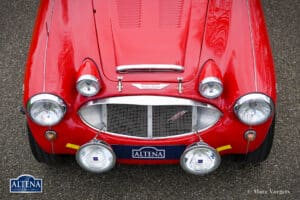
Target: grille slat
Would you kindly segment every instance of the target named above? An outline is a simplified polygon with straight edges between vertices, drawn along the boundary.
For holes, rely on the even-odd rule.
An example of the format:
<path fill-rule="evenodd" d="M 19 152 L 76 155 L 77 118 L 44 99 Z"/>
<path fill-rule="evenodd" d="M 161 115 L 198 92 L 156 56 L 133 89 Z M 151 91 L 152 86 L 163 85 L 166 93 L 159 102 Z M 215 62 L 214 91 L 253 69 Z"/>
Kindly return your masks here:
<path fill-rule="evenodd" d="M 107 105 L 107 131 L 109 132 L 139 137 L 161 137 L 172 136 L 192 132 L 192 106 L 152 106 L 149 108 L 149 106 L 127 105 L 109 104 L 111 105 Z M 152 123 L 149 123 L 148 111 L 152 107 Z M 152 124 L 152 133 L 149 133 L 148 125 Z"/>

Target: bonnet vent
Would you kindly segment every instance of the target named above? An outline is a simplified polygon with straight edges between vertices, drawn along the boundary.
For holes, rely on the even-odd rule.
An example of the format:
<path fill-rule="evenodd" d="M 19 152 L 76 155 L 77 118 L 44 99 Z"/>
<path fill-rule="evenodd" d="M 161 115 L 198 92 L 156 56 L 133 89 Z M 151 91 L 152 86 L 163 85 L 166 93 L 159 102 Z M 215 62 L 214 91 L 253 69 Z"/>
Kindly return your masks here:
<path fill-rule="evenodd" d="M 183 0 L 160 0 L 159 3 L 159 23 L 160 27 L 166 27 L 170 28 L 171 27 L 180 28 L 181 26 L 181 19 L 183 7 Z"/>
<path fill-rule="evenodd" d="M 142 2 L 146 0 L 116 0 L 116 3 L 120 28 L 140 28 L 142 21 L 142 9 L 146 9 L 144 3 Z M 158 0 L 158 10 L 152 10 L 151 13 L 157 13 L 159 22 L 158 20 L 159 27 L 163 27 L 170 28 L 172 27 L 177 28 L 181 28 L 181 21 L 183 9 L 183 0 Z M 153 7 L 153 9 L 157 9 L 157 7 Z M 153 17 L 153 20 L 157 19 L 157 18 Z M 154 0 L 152 3 L 155 4 Z"/>
<path fill-rule="evenodd" d="M 119 20 L 119 24 L 121 28 L 140 28 L 141 24 L 141 6 L 142 8 L 141 1 L 143 0 L 118 0 L 116 1 L 117 5 L 118 15 Z"/>

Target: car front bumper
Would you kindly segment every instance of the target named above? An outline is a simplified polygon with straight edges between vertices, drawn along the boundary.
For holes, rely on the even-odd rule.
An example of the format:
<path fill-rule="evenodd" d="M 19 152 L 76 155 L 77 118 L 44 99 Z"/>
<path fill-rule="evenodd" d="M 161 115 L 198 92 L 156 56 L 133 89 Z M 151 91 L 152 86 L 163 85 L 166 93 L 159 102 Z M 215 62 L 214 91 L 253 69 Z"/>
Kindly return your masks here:
<path fill-rule="evenodd" d="M 212 127 L 206 130 L 192 134 L 184 135 L 176 137 L 152 139 L 146 138 L 133 138 L 120 135 L 111 134 L 95 130 L 89 127 L 80 119 L 78 115 L 67 115 L 65 119 L 59 124 L 51 128 L 38 126 L 28 118 L 28 124 L 37 143 L 46 152 L 52 154 L 68 154 L 75 155 L 79 147 L 87 143 L 93 139 L 101 140 L 110 145 L 116 154 L 117 160 L 118 163 L 137 164 L 166 164 L 179 163 L 180 156 L 187 146 L 200 141 L 203 141 L 212 147 L 218 150 L 220 155 L 231 154 L 246 154 L 255 150 L 262 144 L 271 125 L 272 118 L 262 125 L 251 127 L 243 124 L 237 120 L 233 114 L 225 112 L 218 122 Z M 143 147 L 151 147 L 165 151 L 165 157 L 160 157 L 134 156 L 133 152 L 142 148 Z M 245 132 L 249 130 L 255 130 L 256 134 L 256 139 L 249 143 L 244 137 Z M 56 139 L 50 142 L 45 136 L 45 132 L 49 130 L 55 131 L 57 135 Z"/>

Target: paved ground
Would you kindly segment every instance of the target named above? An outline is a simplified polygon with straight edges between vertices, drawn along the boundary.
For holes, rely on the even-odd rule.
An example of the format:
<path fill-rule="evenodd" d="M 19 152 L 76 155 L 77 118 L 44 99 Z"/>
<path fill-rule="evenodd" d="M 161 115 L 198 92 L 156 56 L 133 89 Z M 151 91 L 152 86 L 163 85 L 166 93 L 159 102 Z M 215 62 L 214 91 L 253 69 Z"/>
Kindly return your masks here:
<path fill-rule="evenodd" d="M 18 113 L 18 108 L 21 104 L 23 71 L 38 1 L 30 0 L 16 0 L 12 1 L 0 1 L 0 34 L 1 38 L 0 59 L 0 149 L 0 199 L 131 199 L 200 199 L 204 198 L 211 199 L 295 199 L 300 196 L 299 169 L 299 113 L 300 107 L 299 72 L 299 25 L 300 1 L 287 1 L 267 0 L 263 1 L 276 65 L 278 84 L 278 118 L 274 145 L 269 159 L 262 164 L 256 166 L 224 161 L 219 169 L 213 174 L 203 177 L 188 175 L 177 166 L 119 166 L 111 172 L 103 175 L 94 175 L 88 174 L 80 169 L 75 162 L 56 168 L 50 168 L 36 162 L 32 156 L 28 144 L 27 138 L 23 130 L 23 117 Z M 44 190 L 42 194 L 9 194 L 9 178 L 13 178 L 25 173 L 44 179 Z M 271 191 L 281 191 L 286 194 L 271 194 Z M 266 194 L 256 194 L 257 190 Z"/>

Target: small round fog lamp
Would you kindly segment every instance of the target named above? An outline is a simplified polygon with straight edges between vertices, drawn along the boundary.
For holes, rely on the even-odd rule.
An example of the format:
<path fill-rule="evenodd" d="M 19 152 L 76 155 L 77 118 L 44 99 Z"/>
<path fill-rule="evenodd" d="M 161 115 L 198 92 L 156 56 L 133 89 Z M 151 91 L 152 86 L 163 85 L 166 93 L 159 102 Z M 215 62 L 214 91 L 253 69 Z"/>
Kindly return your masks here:
<path fill-rule="evenodd" d="M 76 154 L 76 159 L 78 163 L 81 167 L 87 171 L 95 173 L 102 173 L 108 171 L 113 168 L 116 162 L 116 158 L 115 154 L 110 146 L 109 146 L 103 142 L 98 140 L 92 140 L 91 142 L 87 143 L 80 147 Z"/>
<path fill-rule="evenodd" d="M 186 148 L 181 157 L 180 162 L 181 166 L 186 172 L 197 175 L 202 175 L 207 174 L 217 169 L 220 164 L 221 160 L 219 153 L 213 148 L 203 142 L 199 142 L 191 145 Z"/>

